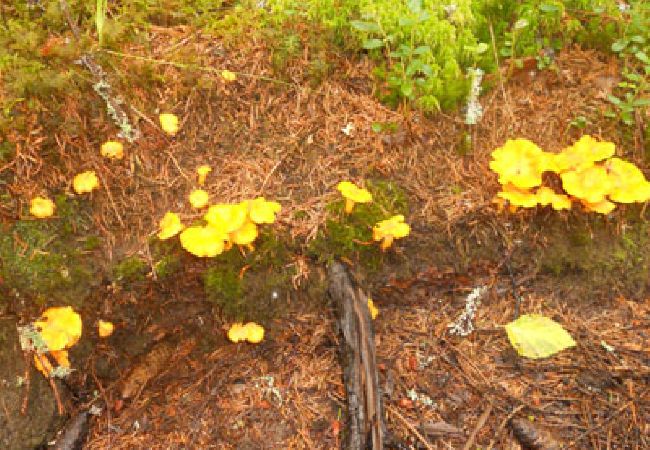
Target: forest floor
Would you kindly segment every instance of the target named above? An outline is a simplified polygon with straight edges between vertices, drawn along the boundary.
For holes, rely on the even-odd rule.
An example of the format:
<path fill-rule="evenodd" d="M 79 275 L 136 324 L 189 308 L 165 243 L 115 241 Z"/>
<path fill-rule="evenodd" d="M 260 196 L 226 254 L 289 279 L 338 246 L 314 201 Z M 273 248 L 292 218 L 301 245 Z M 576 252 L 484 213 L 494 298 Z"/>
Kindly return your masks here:
<path fill-rule="evenodd" d="M 102 188 L 79 205 L 79 226 L 101 237 L 101 243 L 82 254 L 97 277 L 76 302 L 89 330 L 100 317 L 118 326 L 111 338 L 100 340 L 91 333 L 71 351 L 75 371 L 67 382 L 80 404 L 101 406 L 101 414 L 93 419 L 86 449 L 170 449 L 175 448 L 298 449 L 338 448 L 345 425 L 345 400 L 335 312 L 325 293 L 326 269 L 311 245 L 325 229 L 329 204 L 338 200 L 335 184 L 344 179 L 394 184 L 406 196 L 412 233 L 387 253 L 372 252 L 376 265 L 351 253 L 345 261 L 381 312 L 374 322 L 387 433 L 391 448 L 520 448 L 507 421 L 516 417 L 568 448 L 641 449 L 650 447 L 650 274 L 650 237 L 645 208 L 626 208 L 605 219 L 579 211 L 499 211 L 491 201 L 500 186 L 488 167 L 490 152 L 510 138 L 527 137 L 546 150 L 559 151 L 586 133 L 618 143 L 618 153 L 635 162 L 643 162 L 642 144 L 623 137 L 615 121 L 602 119 L 607 95 L 619 80 L 616 60 L 600 53 L 575 49 L 559 53 L 552 70 L 518 69 L 509 77 L 488 76 L 489 91 L 480 99 L 486 113 L 479 124 L 469 128 L 456 112 L 425 117 L 417 112 L 395 112 L 380 104 L 373 92 L 369 61 L 330 55 L 331 74 L 316 85 L 310 77 L 307 54 L 285 67 L 285 83 L 274 82 L 269 48 L 256 38 L 233 49 L 184 27 L 155 28 L 151 56 L 161 62 L 172 48 L 208 57 L 210 67 L 227 68 L 241 75 L 229 84 L 212 72 L 194 73 L 165 63 L 153 66 L 166 81 L 151 88 L 137 81 L 144 68 L 139 47 L 124 49 L 124 55 L 103 54 L 105 68 L 142 136 L 118 163 L 101 158 L 98 145 L 116 133 L 98 98 L 69 98 L 56 113 L 69 117 L 70 127 L 52 130 L 34 118 L 29 133 L 11 135 L 21 152 L 10 167 L 12 196 L 29 199 L 41 189 L 55 191 L 82 170 L 95 169 Z M 283 257 L 268 264 L 282 271 L 281 281 L 270 285 L 270 269 L 236 268 L 255 300 L 240 307 L 264 323 L 268 333 L 261 345 L 233 344 L 224 337 L 231 320 L 206 292 L 202 276 L 214 263 L 194 258 L 175 245 L 160 247 L 154 242 L 159 220 L 166 211 L 185 211 L 183 218 L 194 218 L 185 199 L 194 184 L 196 166 L 212 166 L 206 187 L 214 201 L 230 202 L 261 195 L 283 204 L 278 223 L 272 227 Z M 529 360 L 519 357 L 508 342 L 503 325 L 514 318 L 516 301 L 522 313 L 543 313 L 564 325 L 578 345 L 546 360 Z M 468 336 L 451 335 L 449 327 L 464 312 L 466 295 L 482 285 L 486 287 Z M 171 139 L 155 125 L 158 110 L 172 111 L 182 119 L 181 132 Z M 37 306 L 27 308 L 15 299 L 4 311 L 37 317 Z M 7 207 L 1 211 L 4 225 L 27 215 Z M 157 263 L 172 255 L 174 268 L 162 277 Z M 390 132 L 373 132 L 372 123 L 392 124 Z M 577 116 L 589 118 L 584 129 L 571 125 Z"/>

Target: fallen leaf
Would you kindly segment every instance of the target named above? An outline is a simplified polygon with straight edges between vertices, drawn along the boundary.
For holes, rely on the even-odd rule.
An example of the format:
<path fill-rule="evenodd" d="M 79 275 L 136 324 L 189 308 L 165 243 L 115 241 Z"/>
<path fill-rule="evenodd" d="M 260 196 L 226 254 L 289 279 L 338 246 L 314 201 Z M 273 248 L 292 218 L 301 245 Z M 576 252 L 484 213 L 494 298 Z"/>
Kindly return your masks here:
<path fill-rule="evenodd" d="M 516 320 L 507 324 L 505 327 L 509 340 L 519 355 L 530 358 L 535 359 L 545 358 L 553 355 L 567 348 L 577 345 L 570 334 L 558 323 L 547 317 L 535 314 L 523 315 Z"/>

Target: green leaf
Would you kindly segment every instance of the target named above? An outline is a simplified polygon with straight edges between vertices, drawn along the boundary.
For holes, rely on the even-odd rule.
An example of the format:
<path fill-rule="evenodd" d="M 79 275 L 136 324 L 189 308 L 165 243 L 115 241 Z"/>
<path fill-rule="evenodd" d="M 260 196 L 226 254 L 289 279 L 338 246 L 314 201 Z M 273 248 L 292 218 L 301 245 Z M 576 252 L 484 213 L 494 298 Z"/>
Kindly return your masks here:
<path fill-rule="evenodd" d="M 381 39 L 371 38 L 373 39 L 368 39 L 363 42 L 362 45 L 363 48 L 369 50 L 376 49 L 382 47 L 383 47 L 384 43 Z"/>
<path fill-rule="evenodd" d="M 373 22 L 367 22 L 355 20 L 350 22 L 350 24 L 354 29 L 365 32 L 370 33 L 377 33 L 381 31 L 379 25 Z"/>
<path fill-rule="evenodd" d="M 617 106 L 620 106 L 622 102 L 622 100 L 617 97 L 610 94 L 610 95 L 607 96 L 607 100 L 611 102 L 613 104 Z"/>
<path fill-rule="evenodd" d="M 650 64 L 650 59 L 645 52 L 640 51 L 636 53 L 635 52 L 635 57 L 639 60 L 645 64 Z"/>
<path fill-rule="evenodd" d="M 383 124 L 379 122 L 373 122 L 371 126 L 372 131 L 376 133 L 380 133 L 383 129 Z"/>
<path fill-rule="evenodd" d="M 650 106 L 650 99 L 645 98 L 641 98 L 633 101 L 632 106 L 637 107 L 637 108 L 640 107 Z"/>
<path fill-rule="evenodd" d="M 543 12 L 548 13 L 554 13 L 559 12 L 560 9 L 556 4 L 543 3 L 539 5 L 539 9 Z"/>
<path fill-rule="evenodd" d="M 505 327 L 509 340 L 519 355 L 529 358 L 536 359 L 549 357 L 567 348 L 577 345 L 570 334 L 558 323 L 547 317 L 535 314 L 530 315 L 523 315 L 516 320 L 507 324 Z"/>
<path fill-rule="evenodd" d="M 623 50 L 627 46 L 628 42 L 625 40 L 621 39 L 616 41 L 611 45 L 611 49 L 612 51 L 617 53 Z"/>

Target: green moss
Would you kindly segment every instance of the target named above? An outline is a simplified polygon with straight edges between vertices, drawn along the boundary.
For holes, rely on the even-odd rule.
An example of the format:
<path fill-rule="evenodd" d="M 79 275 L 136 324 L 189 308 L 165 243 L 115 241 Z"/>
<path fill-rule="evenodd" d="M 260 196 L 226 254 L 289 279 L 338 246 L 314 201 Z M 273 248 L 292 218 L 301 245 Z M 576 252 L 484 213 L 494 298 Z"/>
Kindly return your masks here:
<path fill-rule="evenodd" d="M 74 240 L 63 238 L 61 223 L 57 220 L 41 221 L 21 220 L 12 225 L 0 225 L 0 276 L 3 280 L 3 289 L 7 289 L 14 294 L 41 303 L 62 303 L 79 306 L 93 283 L 93 270 L 77 248 Z"/>
<path fill-rule="evenodd" d="M 208 269 L 204 272 L 203 281 L 207 298 L 219 306 L 226 317 L 233 320 L 252 320 L 263 322 L 281 313 L 285 297 L 277 294 L 286 289 L 290 282 L 291 273 L 288 266 L 289 250 L 287 242 L 270 230 L 264 228 L 255 243 L 255 250 L 244 255 L 235 247 L 215 258 Z"/>
<path fill-rule="evenodd" d="M 381 253 L 377 245 L 372 239 L 372 228 L 378 221 L 386 219 L 396 214 L 408 215 L 408 202 L 405 194 L 398 186 L 391 182 L 380 180 L 368 181 L 366 188 L 373 194 L 373 202 L 368 204 L 357 204 L 351 214 L 344 214 L 344 201 L 339 199 L 327 206 L 328 216 L 326 226 L 310 244 L 308 248 L 308 254 L 321 262 L 326 262 L 335 257 L 344 257 L 361 261 L 370 269 L 377 269 L 381 261 Z"/>
<path fill-rule="evenodd" d="M 172 275 L 178 272 L 181 268 L 181 264 L 180 257 L 176 254 L 172 254 L 164 256 L 155 263 L 154 268 L 159 281 L 163 281 L 167 279 Z"/>
<path fill-rule="evenodd" d="M 592 289 L 605 288 L 621 291 L 631 295 L 641 292 L 648 286 L 647 274 L 650 269 L 650 241 L 648 224 L 639 220 L 629 221 L 623 232 L 618 234 L 613 230 L 614 224 L 598 219 L 594 221 L 581 220 L 568 225 L 560 223 L 552 224 L 545 232 L 548 242 L 540 256 L 539 265 L 542 272 L 559 277 L 568 282 L 578 276 L 583 284 L 587 278 Z"/>
<path fill-rule="evenodd" d="M 148 264 L 143 260 L 136 256 L 131 256 L 124 259 L 114 266 L 113 271 L 114 278 L 118 281 L 125 282 L 132 282 L 143 281 L 148 270 Z"/>

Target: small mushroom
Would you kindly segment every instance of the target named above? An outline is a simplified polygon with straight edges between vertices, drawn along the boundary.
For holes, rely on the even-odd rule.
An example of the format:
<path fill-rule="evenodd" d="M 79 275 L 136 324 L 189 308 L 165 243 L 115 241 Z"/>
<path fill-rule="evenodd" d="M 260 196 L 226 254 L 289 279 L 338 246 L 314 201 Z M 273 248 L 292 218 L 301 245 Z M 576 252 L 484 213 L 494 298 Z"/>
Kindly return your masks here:
<path fill-rule="evenodd" d="M 179 130 L 179 120 L 177 116 L 173 114 L 169 113 L 163 113 L 159 115 L 160 125 L 164 132 L 171 136 L 173 136 L 177 134 Z"/>
<path fill-rule="evenodd" d="M 94 171 L 85 171 L 75 176 L 73 180 L 73 187 L 76 193 L 79 194 L 88 193 L 95 189 L 99 186 L 99 181 L 97 176 Z"/>
<path fill-rule="evenodd" d="M 496 149 L 491 153 L 492 161 L 488 164 L 492 170 L 499 175 L 499 183 L 503 185 L 510 183 L 520 189 L 526 189 L 538 186 L 542 184 L 542 172 L 554 169 L 553 159 L 550 154 L 543 151 L 534 143 L 526 139 L 508 140 L 503 146 Z"/>
<path fill-rule="evenodd" d="M 159 226 L 160 226 L 160 230 L 157 236 L 161 240 L 166 240 L 174 236 L 183 230 L 184 226 L 179 218 L 178 214 L 171 212 L 167 212 L 161 220 Z"/>
<path fill-rule="evenodd" d="M 378 222 L 373 229 L 373 240 L 377 241 L 381 241 L 380 247 L 382 251 L 388 250 L 392 244 L 394 239 L 402 238 L 409 235 L 410 231 L 410 226 L 404 222 L 404 215 L 396 215 L 388 219 Z"/>
<path fill-rule="evenodd" d="M 103 143 L 100 150 L 101 155 L 107 158 L 112 159 L 123 159 L 124 153 L 123 144 L 117 141 L 108 141 Z"/>
<path fill-rule="evenodd" d="M 348 215 L 351 213 L 356 203 L 370 203 L 373 199 L 371 194 L 368 190 L 361 188 L 349 181 L 343 181 L 337 184 L 337 188 L 341 193 L 345 199 L 345 211 Z"/>
<path fill-rule="evenodd" d="M 275 215 L 281 211 L 281 206 L 279 203 L 272 201 L 268 201 L 263 197 L 258 197 L 253 200 L 242 202 L 248 205 L 248 216 L 253 223 L 260 224 L 269 224 L 274 223 L 276 219 Z"/>
<path fill-rule="evenodd" d="M 98 335 L 102 338 L 108 337 L 113 333 L 114 329 L 114 325 L 112 322 L 108 321 L 99 320 L 98 323 Z"/>
<path fill-rule="evenodd" d="M 371 317 L 373 320 L 377 317 L 379 313 L 379 309 L 375 306 L 373 300 L 369 298 L 368 297 L 367 303 L 368 307 Z"/>
<path fill-rule="evenodd" d="M 233 72 L 226 69 L 221 71 L 221 76 L 224 80 L 228 82 L 232 82 L 236 80 L 237 79 L 237 75 Z"/>
<path fill-rule="evenodd" d="M 625 203 L 644 202 L 650 200 L 650 184 L 645 178 L 644 174 L 632 163 L 614 157 L 606 161 L 605 164 L 611 183 L 611 188 L 608 195 L 609 199 L 621 203 Z"/>
<path fill-rule="evenodd" d="M 249 322 L 244 325 L 241 323 L 234 323 L 227 332 L 228 339 L 235 343 L 243 341 L 247 341 L 254 344 L 261 342 L 264 337 L 265 331 L 263 327 L 253 322 Z"/>
<path fill-rule="evenodd" d="M 42 197 L 36 197 L 30 201 L 30 213 L 34 216 L 38 218 L 46 218 L 51 217 L 54 213 L 55 209 L 55 205 L 53 201 L 48 198 Z"/>
<path fill-rule="evenodd" d="M 202 189 L 195 189 L 190 193 L 189 197 L 189 201 L 192 206 L 197 209 L 203 208 L 208 205 L 209 199 L 209 193 Z"/>
<path fill-rule="evenodd" d="M 537 201 L 540 206 L 546 206 L 551 205 L 554 210 L 571 209 L 572 204 L 570 198 L 563 194 L 559 194 L 549 187 L 545 186 L 538 188 L 535 194 Z"/>
<path fill-rule="evenodd" d="M 207 165 L 201 165 L 196 169 L 198 177 L 198 184 L 202 187 L 205 183 L 206 178 L 208 174 L 212 171 L 211 167 Z"/>

